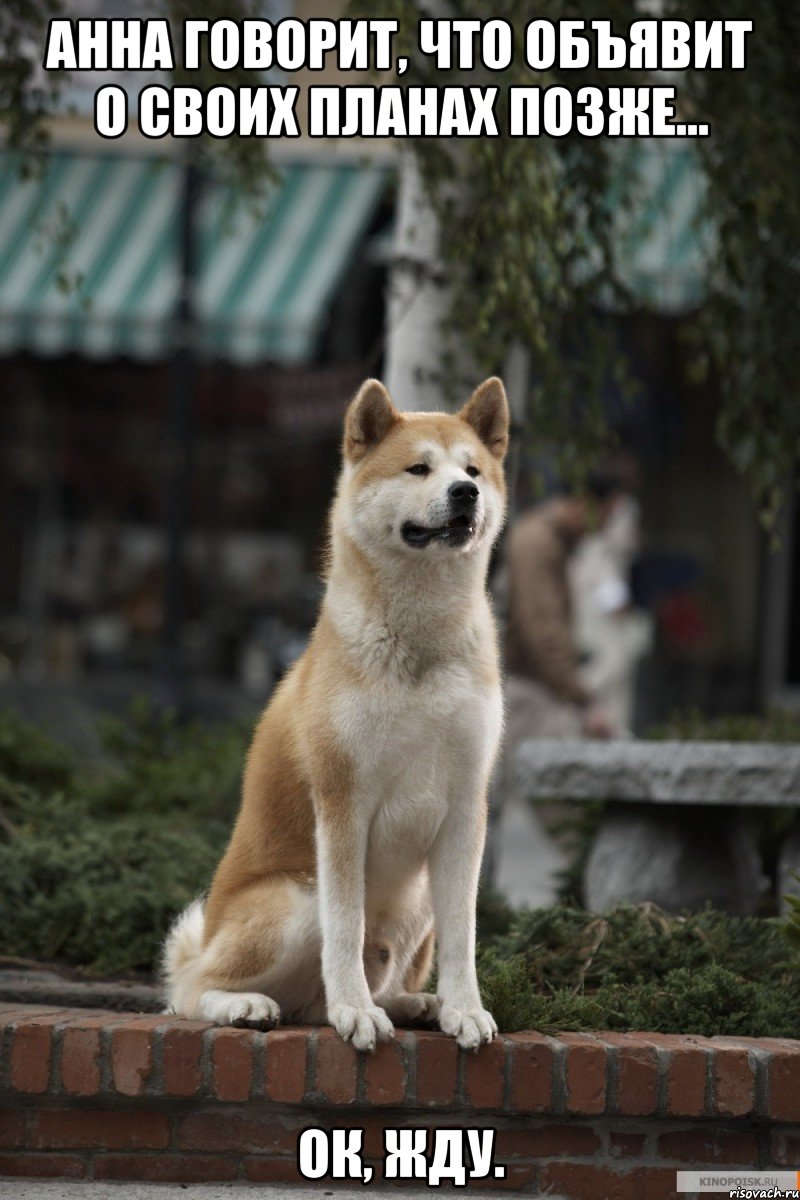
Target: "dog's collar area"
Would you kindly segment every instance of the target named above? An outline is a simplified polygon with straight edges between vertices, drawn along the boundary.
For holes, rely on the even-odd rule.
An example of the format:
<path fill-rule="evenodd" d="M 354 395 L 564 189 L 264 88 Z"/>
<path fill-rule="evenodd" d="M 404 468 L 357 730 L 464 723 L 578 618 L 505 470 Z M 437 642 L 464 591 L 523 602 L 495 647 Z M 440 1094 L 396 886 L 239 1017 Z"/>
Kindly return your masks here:
<path fill-rule="evenodd" d="M 423 526 L 410 522 L 405 522 L 402 527 L 401 532 L 403 539 L 408 545 L 419 548 L 426 546 L 433 541 L 437 541 L 457 546 L 464 545 L 467 540 L 475 534 L 477 526 L 473 515 L 463 513 L 452 517 L 444 526 L 430 527 Z"/>

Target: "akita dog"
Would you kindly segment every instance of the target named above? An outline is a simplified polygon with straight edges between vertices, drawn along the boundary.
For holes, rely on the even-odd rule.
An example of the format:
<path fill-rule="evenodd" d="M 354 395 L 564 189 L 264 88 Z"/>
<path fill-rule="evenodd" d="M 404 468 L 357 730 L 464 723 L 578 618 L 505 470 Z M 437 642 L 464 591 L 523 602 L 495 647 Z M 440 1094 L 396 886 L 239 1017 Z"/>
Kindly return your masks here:
<path fill-rule="evenodd" d="M 205 903 L 197 901 L 178 918 L 165 943 L 164 966 L 169 1005 L 179 1014 L 223 1024 L 273 1025 L 283 1016 L 299 1022 L 327 1022 L 361 1051 L 393 1036 L 393 1022 L 435 1021 L 464 1048 L 475 1048 L 496 1034 L 495 1021 L 481 1004 L 475 969 L 475 904 L 485 830 L 487 785 L 501 734 L 502 704 L 496 633 L 485 589 L 489 555 L 505 515 L 503 464 L 508 442 L 509 411 L 502 382 L 494 377 L 483 383 L 457 415 L 398 412 L 380 381 L 365 381 L 345 417 L 342 471 L 330 519 L 330 549 L 325 598 L 308 648 L 279 686 L 256 728 L 246 765 L 241 811 Z M 438 996 L 424 992 L 433 957 L 434 931 L 438 948 Z"/>

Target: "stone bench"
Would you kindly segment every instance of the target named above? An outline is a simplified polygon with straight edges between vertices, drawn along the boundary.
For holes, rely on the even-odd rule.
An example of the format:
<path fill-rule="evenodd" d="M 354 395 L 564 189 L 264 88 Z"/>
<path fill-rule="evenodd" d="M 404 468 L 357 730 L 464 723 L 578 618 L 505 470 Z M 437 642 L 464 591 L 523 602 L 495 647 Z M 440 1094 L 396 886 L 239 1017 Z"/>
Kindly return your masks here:
<path fill-rule="evenodd" d="M 586 863 L 583 897 L 589 909 L 600 912 L 618 903 L 651 901 L 671 912 L 699 908 L 706 903 L 740 915 L 754 912 L 767 884 L 758 850 L 743 820 L 743 807 L 800 807 L 800 747 L 762 743 L 527 740 L 520 745 L 516 764 L 520 786 L 529 798 L 541 801 L 608 802 Z M 779 864 L 779 893 L 800 891 L 791 873 L 800 867 L 800 827 L 796 825 L 783 848 Z"/>

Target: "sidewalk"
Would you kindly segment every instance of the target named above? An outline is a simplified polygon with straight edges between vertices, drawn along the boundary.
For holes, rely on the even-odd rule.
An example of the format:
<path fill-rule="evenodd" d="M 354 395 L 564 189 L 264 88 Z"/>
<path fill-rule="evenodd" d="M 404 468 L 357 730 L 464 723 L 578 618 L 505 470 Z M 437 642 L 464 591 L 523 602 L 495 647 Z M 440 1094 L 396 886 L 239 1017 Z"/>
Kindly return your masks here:
<path fill-rule="evenodd" d="M 68 1182 L 61 1180 L 0 1180 L 0 1195 L 3 1200 L 186 1200 L 189 1195 L 194 1200 L 230 1200 L 231 1196 L 287 1196 L 292 1200 L 319 1200 L 320 1196 L 332 1196 L 333 1200 L 364 1200 L 369 1194 L 398 1195 L 397 1188 L 388 1183 L 383 1187 L 360 1187 L 348 1188 L 325 1186 L 325 1182 L 309 1183 L 307 1187 L 292 1187 L 285 1183 L 85 1183 L 79 1180 Z M 406 1192 L 403 1188 L 402 1200 L 431 1200 L 431 1192 Z"/>
<path fill-rule="evenodd" d="M 321 1197 L 330 1197 L 334 1200 L 363 1200 L 371 1194 L 392 1194 L 406 1200 L 431 1200 L 431 1190 L 398 1191 L 395 1185 L 371 1188 L 360 1185 L 356 1187 L 326 1186 L 324 1182 L 311 1183 L 308 1187 L 296 1187 L 285 1184 L 272 1185 L 239 1183 L 203 1185 L 155 1184 L 134 1182 L 126 1183 L 0 1179 L 0 1197 L 4 1200 L 186 1200 L 189 1196 L 194 1200 L 230 1200 L 250 1194 L 268 1197 L 287 1197 L 291 1200 L 317 1200 Z M 497 1192 L 477 1191 L 467 1188 L 462 1191 L 470 1197 L 497 1197 Z M 560 1200 L 557 1196 L 549 1200 Z"/>

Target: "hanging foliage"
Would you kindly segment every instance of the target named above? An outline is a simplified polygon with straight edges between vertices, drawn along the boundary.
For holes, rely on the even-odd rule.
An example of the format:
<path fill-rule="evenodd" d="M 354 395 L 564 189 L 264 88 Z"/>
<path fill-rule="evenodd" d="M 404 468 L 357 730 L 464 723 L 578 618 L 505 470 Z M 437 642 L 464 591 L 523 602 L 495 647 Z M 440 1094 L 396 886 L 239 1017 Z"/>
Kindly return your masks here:
<path fill-rule="evenodd" d="M 41 156 L 49 148 L 52 129 L 47 120 L 54 114 L 68 111 L 72 100 L 69 94 L 70 74 L 67 70 L 40 70 L 50 19 L 73 16 L 62 0 L 2 0 L 0 7 L 0 126 L 6 147 L 20 152 L 24 172 L 36 170 Z M 253 137 L 212 138 L 205 137 L 185 139 L 183 147 L 201 165 L 205 164 L 253 196 L 259 195 L 272 176 L 266 141 Z M 185 19 L 201 17 L 211 22 L 223 18 L 238 20 L 267 16 L 264 0 L 208 0 L 200 7 L 192 0 L 168 0 L 156 6 L 177 30 Z M 203 58 L 199 68 L 187 72 L 180 60 L 181 38 L 173 37 L 177 61 L 169 83 L 177 85 L 190 85 L 204 90 L 220 85 L 235 88 L 246 86 L 257 87 L 264 83 L 261 72 L 241 67 L 218 71 Z M 134 17 L 143 15 L 142 8 L 114 15 Z M 104 16 L 99 10 L 85 16 Z"/>
<path fill-rule="evenodd" d="M 442 263 L 455 291 L 442 372 L 445 379 L 461 338 L 486 372 L 500 370 L 509 345 L 517 340 L 530 350 L 533 377 L 527 420 L 530 438 L 556 449 L 560 471 L 575 479 L 606 446 L 610 435 L 600 397 L 611 381 L 623 391 L 631 386 L 605 310 L 629 306 L 614 232 L 636 199 L 631 179 L 618 170 L 620 142 L 606 137 L 513 138 L 504 127 L 500 137 L 448 140 L 420 139 L 415 147 L 427 190 L 440 219 Z M 681 112 L 711 125 L 711 136 L 691 142 L 704 180 L 705 202 L 698 221 L 710 224 L 715 252 L 709 266 L 703 303 L 686 323 L 693 377 L 711 381 L 719 397 L 718 440 L 736 467 L 747 477 L 764 524 L 773 524 L 800 448 L 800 404 L 796 392 L 800 274 L 800 79 L 800 10 L 777 0 L 763 0 L 749 40 L 746 70 L 680 71 L 674 78 Z M 525 0 L 499 0 L 490 16 L 511 22 L 515 30 L 515 62 L 501 74 L 472 72 L 468 82 L 502 87 L 558 84 L 575 92 L 582 87 L 651 83 L 643 72 L 557 69 L 534 73 L 526 66 L 522 38 L 530 19 L 612 20 L 614 33 L 625 33 L 632 20 L 652 13 L 622 0 L 606 0 L 600 12 L 595 0 L 540 0 L 534 15 Z M 402 0 L 390 9 L 400 20 L 413 84 L 465 83 L 463 74 L 438 71 L 416 49 L 417 19 L 431 13 L 418 0 Z M 754 10 L 742 0 L 662 0 L 657 15 L 685 20 L 750 20 Z M 454 19 L 485 18 L 482 0 L 450 0 L 445 13 Z M 501 95 L 494 111 L 502 123 L 507 107 Z"/>

